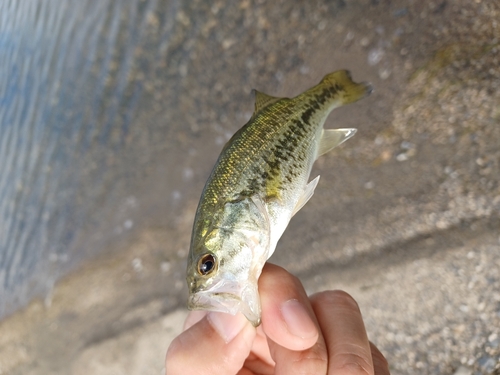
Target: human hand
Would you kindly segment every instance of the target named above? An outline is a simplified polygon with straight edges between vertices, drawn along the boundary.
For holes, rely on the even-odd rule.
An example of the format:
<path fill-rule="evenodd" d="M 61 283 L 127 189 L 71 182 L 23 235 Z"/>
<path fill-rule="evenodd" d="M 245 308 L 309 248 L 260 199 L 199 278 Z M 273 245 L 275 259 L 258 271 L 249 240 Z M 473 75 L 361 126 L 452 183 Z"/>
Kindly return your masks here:
<path fill-rule="evenodd" d="M 300 281 L 282 268 L 268 263 L 264 268 L 259 280 L 259 289 L 262 307 L 262 323 L 256 330 L 241 313 L 235 316 L 217 312 L 195 311 L 190 313 L 185 323 L 184 332 L 174 339 L 168 350 L 166 358 L 166 375 L 183 375 L 187 374 L 208 375 L 292 375 L 296 374 L 341 375 L 389 375 L 389 370 L 387 361 L 378 349 L 369 341 L 358 305 L 351 296 L 341 291 L 325 291 L 308 297 Z"/>

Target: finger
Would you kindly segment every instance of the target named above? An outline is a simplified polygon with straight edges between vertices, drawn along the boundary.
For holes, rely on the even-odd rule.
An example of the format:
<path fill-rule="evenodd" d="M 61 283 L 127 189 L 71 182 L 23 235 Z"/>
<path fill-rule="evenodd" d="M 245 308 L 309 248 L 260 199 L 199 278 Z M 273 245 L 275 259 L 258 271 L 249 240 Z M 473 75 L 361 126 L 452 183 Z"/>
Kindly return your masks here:
<path fill-rule="evenodd" d="M 371 341 L 370 345 L 373 362 L 375 375 L 390 375 L 389 366 L 387 359 L 385 357 L 379 350 Z"/>
<path fill-rule="evenodd" d="M 182 375 L 188 373 L 204 375 L 234 375 L 240 370 L 249 354 L 255 334 L 255 329 L 242 314 L 238 314 L 234 316 L 228 314 L 211 312 L 176 338 L 171 344 L 166 354 L 166 375 Z"/>
<path fill-rule="evenodd" d="M 267 336 L 264 331 L 261 324 L 256 331 L 256 336 L 253 342 L 252 352 L 246 362 L 244 367 L 249 367 L 256 373 L 261 374 L 265 373 L 260 366 L 262 364 L 272 369 L 274 369 L 275 363 L 271 355 L 268 342 Z M 254 364 L 258 364 L 259 368 L 255 367 Z M 274 370 L 272 370 L 271 373 L 274 373 Z"/>
<path fill-rule="evenodd" d="M 323 375 L 327 373 L 328 365 L 328 355 L 325 342 L 322 336 L 319 336 L 317 343 L 311 347 L 300 351 L 290 350 L 279 345 L 269 340 L 269 345 L 272 356 L 276 363 L 275 368 L 275 375 L 295 375 L 312 374 Z"/>
<path fill-rule="evenodd" d="M 184 331 L 188 329 L 197 323 L 201 320 L 207 315 L 208 311 L 202 310 L 193 310 L 195 311 L 190 311 L 184 323 L 183 330 Z"/>
<path fill-rule="evenodd" d="M 269 348 L 273 359 L 276 363 L 275 375 L 316 374 L 325 374 L 327 369 L 327 360 L 328 356 L 325 343 L 319 331 L 319 326 L 308 298 L 302 285 L 298 279 L 280 267 L 267 263 L 259 280 L 259 288 L 261 295 L 263 328 L 268 337 Z"/>
<path fill-rule="evenodd" d="M 292 350 L 302 350 L 312 347 L 317 341 L 319 332 L 314 313 L 306 293 L 300 281 L 281 267 L 268 263 L 265 266 L 259 280 L 259 290 L 261 298 L 262 310 L 262 322 L 263 328 L 267 336 L 274 342 L 279 345 Z"/>
<path fill-rule="evenodd" d="M 358 306 L 354 299 L 347 293 L 340 291 L 328 291 L 316 294 L 311 297 L 312 304 L 318 320 L 327 345 L 329 361 L 328 368 L 328 373 L 343 375 L 374 375 L 374 369 L 370 346 L 360 311 Z"/>

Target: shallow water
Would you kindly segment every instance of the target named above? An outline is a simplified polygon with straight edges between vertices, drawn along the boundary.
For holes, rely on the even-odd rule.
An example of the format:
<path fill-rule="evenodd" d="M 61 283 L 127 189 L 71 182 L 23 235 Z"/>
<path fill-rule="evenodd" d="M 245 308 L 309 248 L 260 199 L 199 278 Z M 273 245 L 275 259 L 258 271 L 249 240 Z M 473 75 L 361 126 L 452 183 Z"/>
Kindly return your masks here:
<path fill-rule="evenodd" d="M 155 170 L 148 167 L 165 155 L 165 146 L 149 141 L 166 139 L 169 131 L 168 117 L 161 110 L 151 115 L 152 92 L 145 87 L 165 61 L 176 5 L 175 1 L 135 0 L 88 2 L 66 0 L 20 2 L 14 0 L 0 2 L 0 306 L 0 317 L 12 312 L 33 297 L 47 294 L 57 279 L 83 259 L 100 252 L 106 244 L 137 228 L 138 212 L 150 214 L 141 197 L 149 193 L 138 186 L 153 181 L 149 189 L 166 188 L 165 179 L 154 179 Z M 162 219 L 154 213 L 149 220 Z"/>

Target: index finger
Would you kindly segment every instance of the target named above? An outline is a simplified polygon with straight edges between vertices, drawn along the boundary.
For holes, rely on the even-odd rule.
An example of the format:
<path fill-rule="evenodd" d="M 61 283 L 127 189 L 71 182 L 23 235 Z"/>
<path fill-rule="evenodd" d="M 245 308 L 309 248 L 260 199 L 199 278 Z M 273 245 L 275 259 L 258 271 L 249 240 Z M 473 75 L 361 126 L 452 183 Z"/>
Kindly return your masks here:
<path fill-rule="evenodd" d="M 370 345 L 359 308 L 354 299 L 348 293 L 341 291 L 326 291 L 311 296 L 311 302 L 317 317 L 328 349 L 328 373 L 350 375 L 374 375 L 374 368 Z"/>

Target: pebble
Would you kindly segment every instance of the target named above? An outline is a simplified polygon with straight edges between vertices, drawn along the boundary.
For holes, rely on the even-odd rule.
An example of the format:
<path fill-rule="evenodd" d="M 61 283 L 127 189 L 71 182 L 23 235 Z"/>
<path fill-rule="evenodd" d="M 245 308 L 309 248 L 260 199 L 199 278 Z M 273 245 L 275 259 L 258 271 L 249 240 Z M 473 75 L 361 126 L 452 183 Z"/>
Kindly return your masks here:
<path fill-rule="evenodd" d="M 167 273 L 171 268 L 171 263 L 166 261 L 162 262 L 161 263 L 160 268 L 163 273 Z"/>
<path fill-rule="evenodd" d="M 127 220 L 123 223 L 123 227 L 128 230 L 132 228 L 133 226 L 133 221 L 129 219 Z"/>
<path fill-rule="evenodd" d="M 141 259 L 139 258 L 134 258 L 132 261 L 132 267 L 135 272 L 138 273 L 142 272 L 143 268 L 143 264 Z"/>
<path fill-rule="evenodd" d="M 498 362 L 499 363 L 500 362 L 500 358 L 495 359 L 495 358 L 487 356 L 484 356 L 479 359 L 477 363 L 482 370 L 488 373 L 492 372 L 495 368 Z"/>
<path fill-rule="evenodd" d="M 371 50 L 370 51 L 368 55 L 368 64 L 371 66 L 377 65 L 383 58 L 385 53 L 384 54 L 384 50 L 381 48 L 375 48 Z"/>
<path fill-rule="evenodd" d="M 472 375 L 472 370 L 464 366 L 460 366 L 454 373 L 454 375 Z"/>
<path fill-rule="evenodd" d="M 381 80 L 385 80 L 389 78 L 391 74 L 391 70 L 388 68 L 381 68 L 379 71 L 379 77 Z"/>
<path fill-rule="evenodd" d="M 396 156 L 396 160 L 400 162 L 407 161 L 408 159 L 408 155 L 405 153 L 401 153 Z"/>

